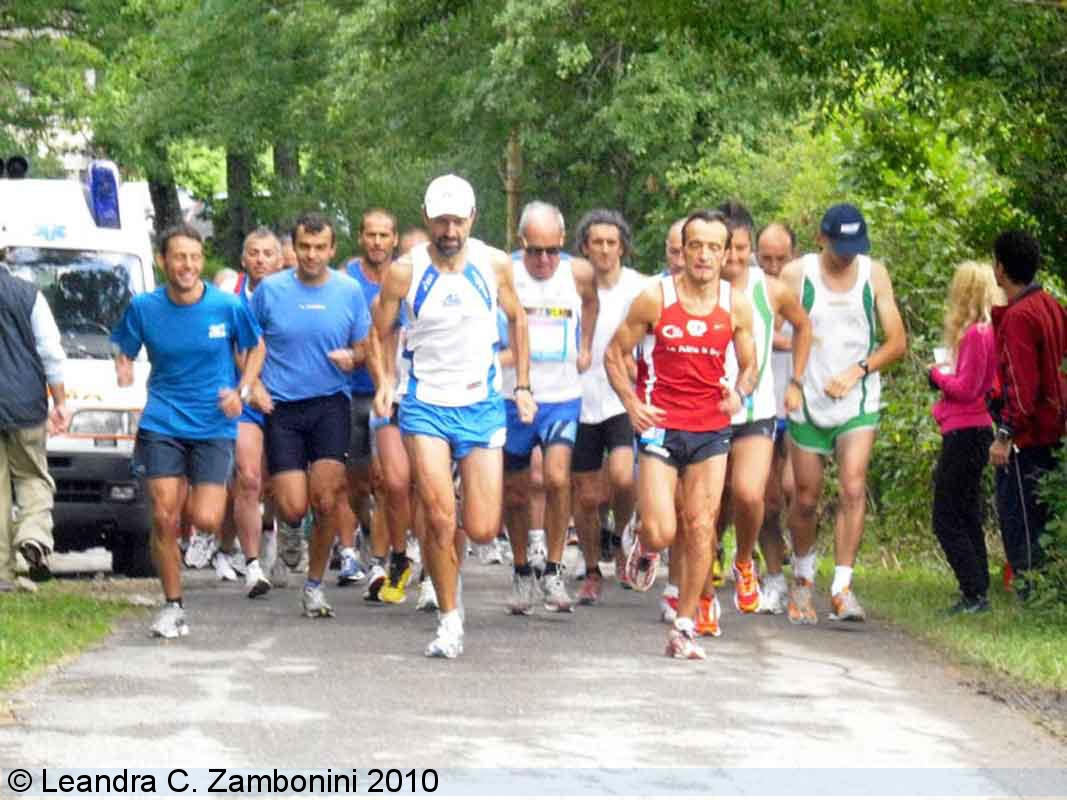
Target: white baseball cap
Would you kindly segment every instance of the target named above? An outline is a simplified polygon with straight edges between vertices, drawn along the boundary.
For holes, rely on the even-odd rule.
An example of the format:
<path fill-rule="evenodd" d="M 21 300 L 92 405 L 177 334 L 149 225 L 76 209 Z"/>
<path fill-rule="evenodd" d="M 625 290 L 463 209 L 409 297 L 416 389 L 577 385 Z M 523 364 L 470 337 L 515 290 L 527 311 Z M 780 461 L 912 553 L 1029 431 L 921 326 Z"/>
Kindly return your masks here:
<path fill-rule="evenodd" d="M 469 218 L 475 212 L 475 197 L 473 189 L 466 180 L 453 174 L 448 174 L 436 178 L 429 185 L 424 196 L 424 209 L 427 217 L 431 219 L 447 215 L 463 218 Z"/>

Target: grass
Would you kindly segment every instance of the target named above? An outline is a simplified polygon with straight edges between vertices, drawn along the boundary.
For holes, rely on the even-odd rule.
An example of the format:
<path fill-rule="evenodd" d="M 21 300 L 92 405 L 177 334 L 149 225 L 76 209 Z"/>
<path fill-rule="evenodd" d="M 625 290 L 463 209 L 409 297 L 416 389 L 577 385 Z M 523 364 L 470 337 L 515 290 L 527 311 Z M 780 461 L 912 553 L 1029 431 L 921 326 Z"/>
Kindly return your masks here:
<path fill-rule="evenodd" d="M 121 600 L 101 599 L 83 594 L 60 590 L 54 582 L 43 586 L 39 592 L 0 594 L 0 690 L 7 689 L 50 664 L 69 656 L 100 640 L 109 633 L 115 619 L 131 607 Z"/>
<path fill-rule="evenodd" d="M 857 567 L 857 590 L 869 613 L 887 619 L 945 652 L 955 661 L 989 671 L 1029 687 L 1060 691 L 1067 690 L 1067 627 L 1062 621 L 1020 606 L 1015 597 L 1001 588 L 998 577 L 994 576 L 990 593 L 991 613 L 950 617 L 944 612 L 958 597 L 957 583 L 946 567 L 932 565 L 905 565 L 898 569 L 881 567 Z"/>

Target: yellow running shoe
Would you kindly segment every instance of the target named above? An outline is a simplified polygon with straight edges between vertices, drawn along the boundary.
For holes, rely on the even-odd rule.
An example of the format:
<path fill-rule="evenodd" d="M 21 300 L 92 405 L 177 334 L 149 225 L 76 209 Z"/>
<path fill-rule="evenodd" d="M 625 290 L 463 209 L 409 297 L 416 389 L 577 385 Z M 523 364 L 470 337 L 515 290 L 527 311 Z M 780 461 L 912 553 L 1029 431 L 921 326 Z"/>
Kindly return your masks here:
<path fill-rule="evenodd" d="M 410 560 L 406 558 L 402 564 L 391 562 L 388 576 L 385 583 L 379 593 L 379 598 L 383 603 L 396 604 L 403 604 L 406 600 L 406 587 L 410 580 L 412 573 Z"/>
<path fill-rule="evenodd" d="M 712 565 L 712 585 L 717 588 L 723 586 L 725 582 L 723 559 L 723 554 L 721 550 L 718 550 L 713 558 Z"/>

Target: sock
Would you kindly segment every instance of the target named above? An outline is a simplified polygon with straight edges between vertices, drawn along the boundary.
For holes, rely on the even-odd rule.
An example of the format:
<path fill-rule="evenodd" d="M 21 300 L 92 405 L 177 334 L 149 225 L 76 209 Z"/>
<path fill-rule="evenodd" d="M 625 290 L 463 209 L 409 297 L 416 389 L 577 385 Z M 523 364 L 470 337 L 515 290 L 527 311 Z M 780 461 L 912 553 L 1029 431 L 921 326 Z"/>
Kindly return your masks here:
<path fill-rule="evenodd" d="M 691 634 L 695 631 L 695 624 L 692 618 L 682 617 L 679 616 L 673 624 L 676 630 Z"/>
<path fill-rule="evenodd" d="M 779 573 L 775 574 L 769 574 L 765 576 L 765 582 L 768 586 L 772 586 L 781 590 L 786 590 L 787 585 L 784 573 Z"/>
<path fill-rule="evenodd" d="M 458 608 L 440 615 L 440 622 L 443 624 L 453 624 L 462 629 L 462 618 Z"/>
<path fill-rule="evenodd" d="M 814 549 L 805 556 L 794 555 L 794 577 L 801 578 L 814 582 L 815 572 L 816 553 Z"/>
<path fill-rule="evenodd" d="M 544 573 L 546 575 L 555 575 L 559 573 L 560 569 L 560 565 L 558 562 L 554 562 L 548 561 L 545 566 Z"/>
<path fill-rule="evenodd" d="M 341 556 L 344 557 L 348 556 L 349 557 L 356 558 L 356 554 L 353 547 L 343 547 L 341 550 Z"/>
<path fill-rule="evenodd" d="M 611 533 L 611 540 L 613 547 L 617 548 L 621 548 L 622 542 L 622 538 L 620 534 Z"/>
<path fill-rule="evenodd" d="M 528 539 L 530 546 L 535 547 L 539 546 L 543 548 L 545 546 L 546 538 L 546 534 L 544 529 L 530 529 Z"/>
<path fill-rule="evenodd" d="M 180 608 L 184 608 L 183 603 L 183 598 L 180 596 L 176 598 L 166 598 L 166 604 Z"/>
<path fill-rule="evenodd" d="M 830 594 L 835 595 L 839 593 L 850 586 L 851 579 L 853 571 L 852 567 L 840 565 L 836 565 Z"/>
<path fill-rule="evenodd" d="M 514 566 L 514 570 L 515 574 L 524 577 L 532 575 L 532 567 L 528 564 L 516 565 Z"/>
<path fill-rule="evenodd" d="M 311 590 L 317 588 L 321 585 L 321 580 L 317 580 L 309 578 L 305 579 L 304 590 L 306 591 Z"/>
<path fill-rule="evenodd" d="M 668 583 L 663 590 L 662 595 L 664 597 L 677 599 L 679 596 L 679 587 L 673 584 Z"/>
<path fill-rule="evenodd" d="M 370 559 L 370 566 L 379 566 L 384 568 L 385 562 L 385 558 L 380 556 L 376 556 L 372 555 Z"/>
<path fill-rule="evenodd" d="M 391 557 L 391 563 L 401 569 L 407 565 L 408 559 L 406 552 L 394 552 Z"/>

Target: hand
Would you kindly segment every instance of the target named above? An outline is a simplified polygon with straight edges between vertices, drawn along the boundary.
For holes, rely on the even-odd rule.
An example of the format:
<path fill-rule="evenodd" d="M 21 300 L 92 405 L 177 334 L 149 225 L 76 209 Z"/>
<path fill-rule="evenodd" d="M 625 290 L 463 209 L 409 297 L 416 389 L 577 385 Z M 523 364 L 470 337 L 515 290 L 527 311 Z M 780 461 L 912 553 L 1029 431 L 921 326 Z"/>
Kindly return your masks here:
<path fill-rule="evenodd" d="M 1008 465 L 1012 444 L 1010 440 L 995 439 L 990 448 L 989 455 L 991 463 L 995 466 L 999 467 Z"/>
<path fill-rule="evenodd" d="M 328 358 L 331 362 L 335 366 L 343 372 L 348 373 L 352 372 L 357 366 L 354 354 L 352 350 L 348 348 L 340 348 L 328 352 Z"/>
<path fill-rule="evenodd" d="M 50 409 L 48 417 L 47 432 L 50 435 L 58 435 L 64 433 L 68 430 L 73 414 L 64 404 L 55 405 Z"/>
<path fill-rule="evenodd" d="M 524 390 L 515 392 L 515 401 L 520 421 L 524 424 L 531 424 L 536 416 L 537 410 L 537 405 L 531 392 Z"/>
<path fill-rule="evenodd" d="M 272 398 L 261 381 L 257 381 L 252 390 L 250 399 L 250 403 L 253 407 L 266 414 L 272 413 L 274 408 Z"/>
<path fill-rule="evenodd" d="M 377 389 L 373 400 L 372 407 L 373 412 L 376 416 L 386 419 L 391 417 L 395 391 L 391 382 L 384 384 Z"/>
<path fill-rule="evenodd" d="M 791 413 L 799 410 L 803 405 L 803 393 L 800 387 L 794 383 L 790 383 L 787 387 L 784 400 L 785 410 Z"/>
<path fill-rule="evenodd" d="M 663 409 L 637 401 L 626 409 L 634 430 L 638 435 L 651 428 L 662 427 L 666 417 L 666 413 Z"/>
<path fill-rule="evenodd" d="M 238 393 L 235 389 L 229 388 L 219 389 L 218 396 L 218 406 L 228 418 L 233 419 L 240 416 L 243 406 Z"/>
<path fill-rule="evenodd" d="M 719 410 L 731 418 L 740 411 L 743 405 L 743 402 L 739 393 L 735 390 L 731 389 L 726 392 L 719 405 Z"/>
<path fill-rule="evenodd" d="M 841 399 L 847 395 L 855 385 L 864 375 L 863 369 L 857 365 L 853 366 L 841 373 L 833 377 L 827 384 L 824 390 L 827 395 L 836 400 Z"/>
<path fill-rule="evenodd" d="M 578 373 L 583 373 L 591 367 L 592 361 L 592 356 L 591 351 L 585 349 L 581 349 L 578 355 L 576 364 Z"/>

